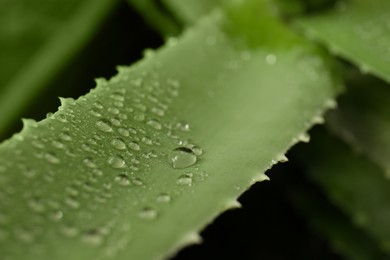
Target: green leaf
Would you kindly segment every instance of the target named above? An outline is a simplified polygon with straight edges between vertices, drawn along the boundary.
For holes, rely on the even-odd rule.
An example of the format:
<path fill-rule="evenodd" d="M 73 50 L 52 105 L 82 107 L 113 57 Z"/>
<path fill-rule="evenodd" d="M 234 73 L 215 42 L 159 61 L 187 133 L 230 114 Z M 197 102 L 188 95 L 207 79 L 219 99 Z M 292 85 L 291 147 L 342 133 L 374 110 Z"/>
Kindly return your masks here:
<path fill-rule="evenodd" d="M 300 161 L 304 163 L 307 167 L 308 172 L 307 176 L 312 180 L 323 188 L 331 200 L 345 212 L 352 217 L 353 222 L 368 233 L 372 237 L 377 240 L 382 250 L 390 254 L 390 223 L 388 220 L 390 212 L 390 192 L 388 180 L 386 180 L 381 169 L 367 159 L 350 151 L 349 147 L 328 135 L 320 131 L 317 135 L 313 135 L 312 142 L 308 145 L 302 148 L 300 155 Z"/>
<path fill-rule="evenodd" d="M 365 72 L 369 72 L 390 82 L 390 28 L 388 25 L 390 22 L 390 2 L 386 0 L 369 1 L 365 0 L 351 0 L 349 1 L 340 1 L 333 10 L 326 12 L 303 17 L 298 20 L 298 24 L 302 26 L 308 36 L 319 40 L 329 47 L 332 52 L 341 56 L 351 61 L 356 64 Z"/>
<path fill-rule="evenodd" d="M 1 38 L 0 45 L 0 67 L 3 71 L 0 75 L 0 136 L 4 135 L 10 125 L 19 117 L 22 112 L 43 88 L 47 87 L 55 77 L 72 59 L 97 30 L 100 24 L 118 2 L 110 0 L 86 1 L 47 1 L 43 0 L 37 1 L 5 1 L 0 2 L 0 34 Z"/>
<path fill-rule="evenodd" d="M 176 42 L 172 42 L 155 53 L 148 52 L 145 59 L 129 68 L 121 67 L 118 75 L 109 81 L 99 80 L 97 88 L 77 100 L 62 99 L 60 110 L 39 123 L 24 119 L 24 130 L 0 146 L 0 205 L 2 210 L 0 217 L 0 250 L 6 259 L 98 259 L 113 257 L 117 259 L 153 259 L 165 257 L 184 245 L 198 241 L 197 232 L 222 211 L 237 206 L 236 198 L 252 184 L 267 178 L 264 173 L 274 162 L 287 160 L 283 155 L 291 145 L 301 140 L 307 141 L 306 131 L 312 124 L 321 121 L 321 113 L 334 103 L 333 98 L 340 90 L 338 79 L 333 77 L 331 60 L 317 48 L 291 34 L 269 11 L 266 1 L 248 1 L 241 5 L 234 5 L 225 13 L 217 10 L 205 18 L 195 27 L 190 29 Z"/>
<path fill-rule="evenodd" d="M 288 196 L 292 203 L 309 223 L 312 228 L 325 236 L 335 251 L 348 258 L 358 260 L 386 259 L 386 257 L 378 248 L 376 241 L 370 237 L 362 230 L 351 223 L 350 219 L 332 204 L 319 192 L 306 187 L 296 187 L 294 184 L 294 187 L 286 188 L 290 190 L 287 192 Z"/>
<path fill-rule="evenodd" d="M 390 90 L 388 84 L 373 77 L 365 76 L 354 74 L 350 79 L 348 83 L 348 94 L 341 97 L 339 103 L 339 109 L 334 111 L 327 116 L 327 124 L 333 133 L 338 135 L 351 145 L 356 150 L 362 153 L 382 167 L 387 177 L 390 177 L 390 165 L 389 161 L 390 155 L 390 124 L 389 120 L 390 116 L 390 108 L 387 104 L 390 99 Z"/>
<path fill-rule="evenodd" d="M 128 0 L 129 4 L 139 11 L 138 12 L 142 14 L 147 22 L 159 32 L 164 36 L 172 36 L 177 35 L 180 31 L 180 27 L 177 23 L 174 18 L 170 17 L 169 15 L 165 13 L 156 5 L 156 1 L 150 0 Z"/>
<path fill-rule="evenodd" d="M 228 1 L 224 0 L 162 0 L 162 2 L 177 18 L 182 24 L 186 25 L 190 25 L 196 23 L 200 17 L 204 16 L 216 7 L 221 5 L 223 3 Z"/>

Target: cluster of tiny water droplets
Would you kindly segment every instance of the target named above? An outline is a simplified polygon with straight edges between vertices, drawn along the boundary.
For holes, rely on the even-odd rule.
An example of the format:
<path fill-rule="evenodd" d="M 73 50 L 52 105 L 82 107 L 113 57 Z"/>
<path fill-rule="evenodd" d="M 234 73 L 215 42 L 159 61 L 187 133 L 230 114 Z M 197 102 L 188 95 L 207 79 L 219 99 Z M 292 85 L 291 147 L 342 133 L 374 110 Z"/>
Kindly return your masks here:
<path fill-rule="evenodd" d="M 185 121 L 171 118 L 176 118 L 169 109 L 172 102 L 180 96 L 181 82 L 174 77 L 161 79 L 156 75 L 144 73 L 134 77 L 120 77 L 112 79 L 112 87 L 104 79 L 99 79 L 100 90 L 91 92 L 88 98 L 82 97 L 76 102 L 71 99 L 61 99 L 62 105 L 57 113 L 49 115 L 45 127 L 51 131 L 41 131 L 34 121 L 26 121 L 24 129 L 30 131 L 23 141 L 28 143 L 29 147 L 23 151 L 13 150 L 17 153 L 2 157 L 0 172 L 15 171 L 15 177 L 23 178 L 20 187 L 36 187 L 36 192 L 26 193 L 22 198 L 24 202 L 15 201 L 15 204 L 25 203 L 25 208 L 21 207 L 12 214 L 8 212 L 0 212 L 0 240 L 12 237 L 23 244 L 32 243 L 41 236 L 52 236 L 58 234 L 70 239 L 76 239 L 89 246 L 106 246 L 105 255 L 115 257 L 116 253 L 128 245 L 130 240 L 128 234 L 131 229 L 132 218 L 143 221 L 152 221 L 160 216 L 166 207 L 172 203 L 179 194 L 177 190 L 164 190 L 161 185 L 150 184 L 154 171 L 153 167 L 162 163 L 171 169 L 172 173 L 169 177 L 174 187 L 183 188 L 193 186 L 200 168 L 194 168 L 202 156 L 202 149 L 186 138 L 191 134 L 191 125 Z M 128 209 L 131 204 L 134 208 L 127 224 L 121 226 L 120 231 L 112 232 L 115 227 L 117 231 L 119 224 L 108 219 L 98 222 L 93 217 L 104 209 L 106 215 L 113 219 Z M 5 200 L 2 204 L 5 208 L 10 208 L 14 200 L 19 200 L 11 186 L 0 192 L 0 198 Z M 18 169 L 10 169 L 6 161 L 7 156 L 17 157 L 19 161 Z M 22 225 L 11 219 L 18 215 L 29 214 L 28 220 Z M 111 236 L 122 234 L 117 243 L 110 242 Z M 151 199 L 143 199 L 144 194 L 153 194 Z M 81 226 L 77 223 L 90 223 L 89 227 Z M 50 230 L 39 228 L 48 226 L 47 221 L 51 226 Z M 127 206 L 122 207 L 122 202 L 126 202 Z M 131 87 L 125 86 L 131 81 Z M 49 199 L 46 194 L 53 194 Z M 47 184 L 41 186 L 42 180 Z M 35 160 L 24 159 L 33 157 Z M 108 215 L 107 208 L 111 211 Z"/>

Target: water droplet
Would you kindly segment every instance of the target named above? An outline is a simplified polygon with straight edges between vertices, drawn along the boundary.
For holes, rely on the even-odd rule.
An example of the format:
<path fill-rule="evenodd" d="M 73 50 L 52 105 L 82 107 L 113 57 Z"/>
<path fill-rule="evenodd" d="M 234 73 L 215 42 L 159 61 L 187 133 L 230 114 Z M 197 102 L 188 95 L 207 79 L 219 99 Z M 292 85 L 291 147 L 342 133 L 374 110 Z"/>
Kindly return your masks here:
<path fill-rule="evenodd" d="M 70 225 L 65 225 L 61 227 L 61 230 L 64 235 L 68 237 L 75 237 L 79 234 L 79 230 L 76 228 Z"/>
<path fill-rule="evenodd" d="M 53 147 L 60 149 L 64 149 L 65 147 L 65 145 L 59 140 L 53 140 L 51 144 L 52 144 Z"/>
<path fill-rule="evenodd" d="M 83 161 L 83 162 L 87 167 L 92 168 L 96 168 L 96 164 L 94 163 L 92 158 L 85 158 Z"/>
<path fill-rule="evenodd" d="M 162 129 L 162 125 L 156 120 L 154 119 L 152 119 L 148 121 L 147 124 L 148 125 L 155 129 L 156 130 L 160 130 Z"/>
<path fill-rule="evenodd" d="M 187 122 L 183 121 L 181 121 L 176 125 L 177 129 L 178 129 L 182 131 L 185 131 L 186 132 L 190 130 L 190 126 Z"/>
<path fill-rule="evenodd" d="M 57 211 L 55 211 L 50 214 L 49 217 L 52 221 L 56 222 L 60 222 L 63 218 L 63 212 L 59 210 Z"/>
<path fill-rule="evenodd" d="M 102 244 L 103 240 L 103 234 L 96 229 L 91 229 L 84 233 L 82 237 L 82 241 L 88 244 L 96 246 Z"/>
<path fill-rule="evenodd" d="M 129 143 L 129 148 L 135 151 L 140 151 L 141 149 L 140 145 L 136 142 L 134 141 L 133 141 Z"/>
<path fill-rule="evenodd" d="M 157 202 L 162 203 L 169 203 L 171 200 L 171 196 L 166 193 L 161 193 L 163 194 L 158 195 L 157 200 Z"/>
<path fill-rule="evenodd" d="M 109 109 L 108 107 L 108 112 L 113 113 L 111 114 L 115 114 L 115 115 L 120 113 L 119 109 L 115 107 L 110 107 Z"/>
<path fill-rule="evenodd" d="M 139 213 L 139 217 L 143 219 L 150 220 L 152 220 L 156 218 L 157 216 L 157 211 L 152 208 L 148 207 L 146 207 L 142 209 Z"/>
<path fill-rule="evenodd" d="M 274 65 L 277 61 L 277 57 L 273 54 L 268 54 L 267 56 L 266 54 L 265 60 L 268 65 Z"/>
<path fill-rule="evenodd" d="M 94 175 L 98 176 L 100 176 L 98 177 L 103 176 L 103 171 L 99 169 L 94 169 L 93 171 Z"/>
<path fill-rule="evenodd" d="M 79 195 L 79 192 L 73 187 L 67 187 L 66 190 L 67 193 L 73 197 L 75 197 Z"/>
<path fill-rule="evenodd" d="M 153 143 L 152 139 L 150 137 L 146 136 L 144 136 L 141 141 L 146 144 L 148 145 L 152 145 Z"/>
<path fill-rule="evenodd" d="M 89 111 L 90 114 L 95 117 L 101 117 L 101 113 L 96 110 L 97 109 L 93 109 Z"/>
<path fill-rule="evenodd" d="M 37 213 L 41 213 L 45 211 L 45 206 L 42 201 L 38 198 L 34 198 L 28 201 L 28 205 L 33 211 Z"/>
<path fill-rule="evenodd" d="M 57 113 L 54 115 L 56 117 L 54 118 L 60 122 L 65 123 L 67 122 L 67 118 L 66 114 L 62 113 L 61 114 Z"/>
<path fill-rule="evenodd" d="M 124 105 L 124 103 L 119 101 L 115 101 L 113 104 L 114 106 L 122 108 Z"/>
<path fill-rule="evenodd" d="M 59 134 L 60 139 L 61 139 L 65 141 L 71 141 L 72 139 L 72 138 L 69 133 L 65 132 L 63 132 Z"/>
<path fill-rule="evenodd" d="M 44 157 L 49 163 L 56 164 L 60 163 L 60 161 L 56 155 L 55 153 L 49 152 L 47 153 L 46 154 L 45 152 Z"/>
<path fill-rule="evenodd" d="M 108 160 L 109 165 L 114 168 L 124 168 L 126 163 L 125 163 L 124 159 L 120 156 L 112 156 L 114 157 L 110 157 Z"/>
<path fill-rule="evenodd" d="M 123 140 L 119 138 L 114 138 L 116 139 L 113 139 L 111 143 L 113 147 L 119 150 L 123 150 L 126 149 L 126 146 Z"/>
<path fill-rule="evenodd" d="M 128 137 L 129 135 L 129 131 L 123 128 L 119 128 L 118 131 L 119 134 L 125 137 Z"/>
<path fill-rule="evenodd" d="M 119 118 L 123 120 L 129 119 L 128 118 L 126 114 L 125 114 L 119 114 Z"/>
<path fill-rule="evenodd" d="M 116 126 L 120 126 L 121 125 L 121 121 L 117 118 L 111 118 L 110 121 L 112 125 Z"/>
<path fill-rule="evenodd" d="M 179 147 L 172 151 L 171 155 L 170 153 L 170 158 L 171 164 L 173 168 L 178 169 L 186 168 L 195 164 L 197 160 L 197 157 L 191 149 L 186 147 Z"/>
<path fill-rule="evenodd" d="M 80 203 L 73 197 L 67 197 L 65 200 L 65 204 L 74 209 L 76 209 L 80 207 Z"/>
<path fill-rule="evenodd" d="M 144 104 L 140 103 L 136 104 L 133 106 L 141 111 L 145 112 L 147 109 L 147 108 Z"/>
<path fill-rule="evenodd" d="M 102 120 L 100 120 L 96 122 L 96 125 L 99 130 L 103 132 L 112 132 L 112 128 L 109 124 L 109 123 Z"/>
<path fill-rule="evenodd" d="M 199 156 L 203 154 L 203 150 L 198 146 L 195 145 L 191 147 L 191 149 L 196 156 Z"/>
<path fill-rule="evenodd" d="M 95 108 L 96 106 L 96 108 L 101 110 L 102 109 L 104 108 L 102 104 L 101 103 L 97 101 L 98 102 L 94 102 L 93 104 Z"/>
<path fill-rule="evenodd" d="M 144 121 L 145 119 L 145 115 L 142 113 L 138 112 L 134 114 L 134 120 L 138 121 L 139 122 Z"/>
<path fill-rule="evenodd" d="M 139 178 L 135 178 L 137 177 L 133 178 L 132 179 L 132 183 L 137 186 L 142 186 L 143 185 L 143 181 Z"/>
<path fill-rule="evenodd" d="M 193 174 L 191 173 L 186 173 L 182 175 L 177 179 L 177 184 L 189 186 L 193 185 L 192 184 L 193 179 Z"/>
<path fill-rule="evenodd" d="M 151 112 L 161 117 L 164 116 L 165 113 L 163 109 L 155 107 L 154 106 L 151 110 Z"/>
<path fill-rule="evenodd" d="M 123 102 L 125 99 L 123 95 L 124 94 L 118 93 L 114 93 L 110 95 L 110 98 L 115 99 L 113 100 Z"/>
<path fill-rule="evenodd" d="M 120 174 L 115 177 L 115 183 L 116 181 L 119 185 L 124 186 L 129 186 L 130 184 L 130 182 L 127 175 L 125 174 Z"/>

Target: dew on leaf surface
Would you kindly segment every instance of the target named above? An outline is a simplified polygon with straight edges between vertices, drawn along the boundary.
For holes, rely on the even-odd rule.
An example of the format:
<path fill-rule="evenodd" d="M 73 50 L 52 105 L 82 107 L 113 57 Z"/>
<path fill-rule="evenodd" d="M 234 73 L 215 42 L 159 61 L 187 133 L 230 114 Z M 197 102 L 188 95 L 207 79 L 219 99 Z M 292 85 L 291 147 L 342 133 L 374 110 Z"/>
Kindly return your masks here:
<path fill-rule="evenodd" d="M 192 151 L 192 149 L 185 147 L 180 147 L 175 149 L 171 152 L 171 153 L 169 157 L 170 162 L 173 168 L 178 169 L 186 168 L 193 165 L 197 162 L 197 158 L 196 154 Z"/>

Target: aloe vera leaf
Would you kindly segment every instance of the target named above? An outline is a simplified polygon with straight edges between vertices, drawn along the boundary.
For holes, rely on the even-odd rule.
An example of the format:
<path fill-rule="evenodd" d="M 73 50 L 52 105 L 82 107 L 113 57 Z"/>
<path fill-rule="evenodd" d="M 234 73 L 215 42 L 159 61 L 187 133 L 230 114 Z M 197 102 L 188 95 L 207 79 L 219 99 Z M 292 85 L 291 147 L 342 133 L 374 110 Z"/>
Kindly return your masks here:
<path fill-rule="evenodd" d="M 129 4 L 135 8 L 138 12 L 142 14 L 146 21 L 162 35 L 166 37 L 169 36 L 173 36 L 179 34 L 180 30 L 180 27 L 173 17 L 171 17 L 165 13 L 156 6 L 155 1 L 151 0 L 128 0 Z"/>
<path fill-rule="evenodd" d="M 359 228 L 353 224 L 349 218 L 333 205 L 321 194 L 319 192 L 306 187 L 298 187 L 295 185 L 289 188 L 287 194 L 289 199 L 301 215 L 307 219 L 311 227 L 321 233 L 329 242 L 336 252 L 350 259 L 360 260 L 383 259 L 389 259 L 378 247 L 376 241 Z"/>
<path fill-rule="evenodd" d="M 348 95 L 345 95 L 340 98 L 339 109 L 327 115 L 327 125 L 332 132 L 339 136 L 352 146 L 356 151 L 361 153 L 368 157 L 374 162 L 381 166 L 386 177 L 390 178 L 390 166 L 389 162 L 390 148 L 389 124 L 390 110 L 387 105 L 390 101 L 390 93 L 388 84 L 378 79 L 368 76 L 355 74 L 350 79 L 348 83 Z"/>
<path fill-rule="evenodd" d="M 41 1 L 42 3 L 23 1 L 1 1 L 1 25 L 0 34 L 3 38 L 0 42 L 0 66 L 2 70 L 0 81 L 0 135 L 4 135 L 7 129 L 17 119 L 20 114 L 39 93 L 42 89 L 48 86 L 50 82 L 72 59 L 84 45 L 94 34 L 103 20 L 118 2 L 109 0 L 103 0 L 91 1 L 65 1 L 55 2 Z"/>
<path fill-rule="evenodd" d="M 380 249 L 387 253 L 390 253 L 390 224 L 388 220 L 390 212 L 390 193 L 388 181 L 384 176 L 382 169 L 364 157 L 352 152 L 348 146 L 335 138 L 323 132 L 313 136 L 312 141 L 309 145 L 302 147 L 300 154 L 301 161 L 307 166 L 308 172 L 307 176 L 316 183 L 323 188 L 332 202 L 346 213 L 352 217 L 352 221 L 378 242 Z"/>
<path fill-rule="evenodd" d="M 177 18 L 182 24 L 186 25 L 190 25 L 195 23 L 199 18 L 208 13 L 217 6 L 227 2 L 226 0 L 186 0 L 182 1 L 178 0 L 162 0 L 162 2 Z"/>
<path fill-rule="evenodd" d="M 348 81 L 348 94 L 340 97 L 339 108 L 337 111 L 333 111 L 327 115 L 327 125 L 332 132 L 339 136 L 352 146 L 357 151 L 363 154 L 382 167 L 385 176 L 390 177 L 390 165 L 389 161 L 390 151 L 390 138 L 389 134 L 390 130 L 389 122 L 390 114 L 390 109 L 387 105 L 390 98 L 390 93 L 388 84 L 378 79 L 369 76 L 355 75 Z"/>
<path fill-rule="evenodd" d="M 28 255 L 29 259 L 103 259 L 109 257 L 117 259 L 156 259 L 172 254 L 181 247 L 198 240 L 197 232 L 221 212 L 237 205 L 235 199 L 253 183 L 266 179 L 264 171 L 279 160 L 286 160 L 283 155 L 292 144 L 307 139 L 303 134 L 333 102 L 333 98 L 340 90 L 338 79 L 330 73 L 331 60 L 314 46 L 294 36 L 268 12 L 266 1 L 247 1 L 241 6 L 233 6 L 225 13 L 217 10 L 185 33 L 175 44 L 171 43 L 131 67 L 119 69 L 119 74 L 109 81 L 99 80 L 97 88 L 75 101 L 63 98 L 59 111 L 39 123 L 25 119 L 23 131 L 0 145 L 1 225 L 1 248 L 3 259 L 20 259 Z"/>
<path fill-rule="evenodd" d="M 351 0 L 349 1 L 341 1 L 336 4 L 334 9 L 327 12 L 302 17 L 298 20 L 298 24 L 303 27 L 307 35 L 311 38 L 317 39 L 324 43 L 334 53 L 358 65 L 362 71 L 369 72 L 390 82 L 390 51 L 388 46 L 390 45 L 390 28 L 388 25 L 390 21 L 390 2 L 385 0 L 381 0 L 373 2 L 362 0 Z"/>

